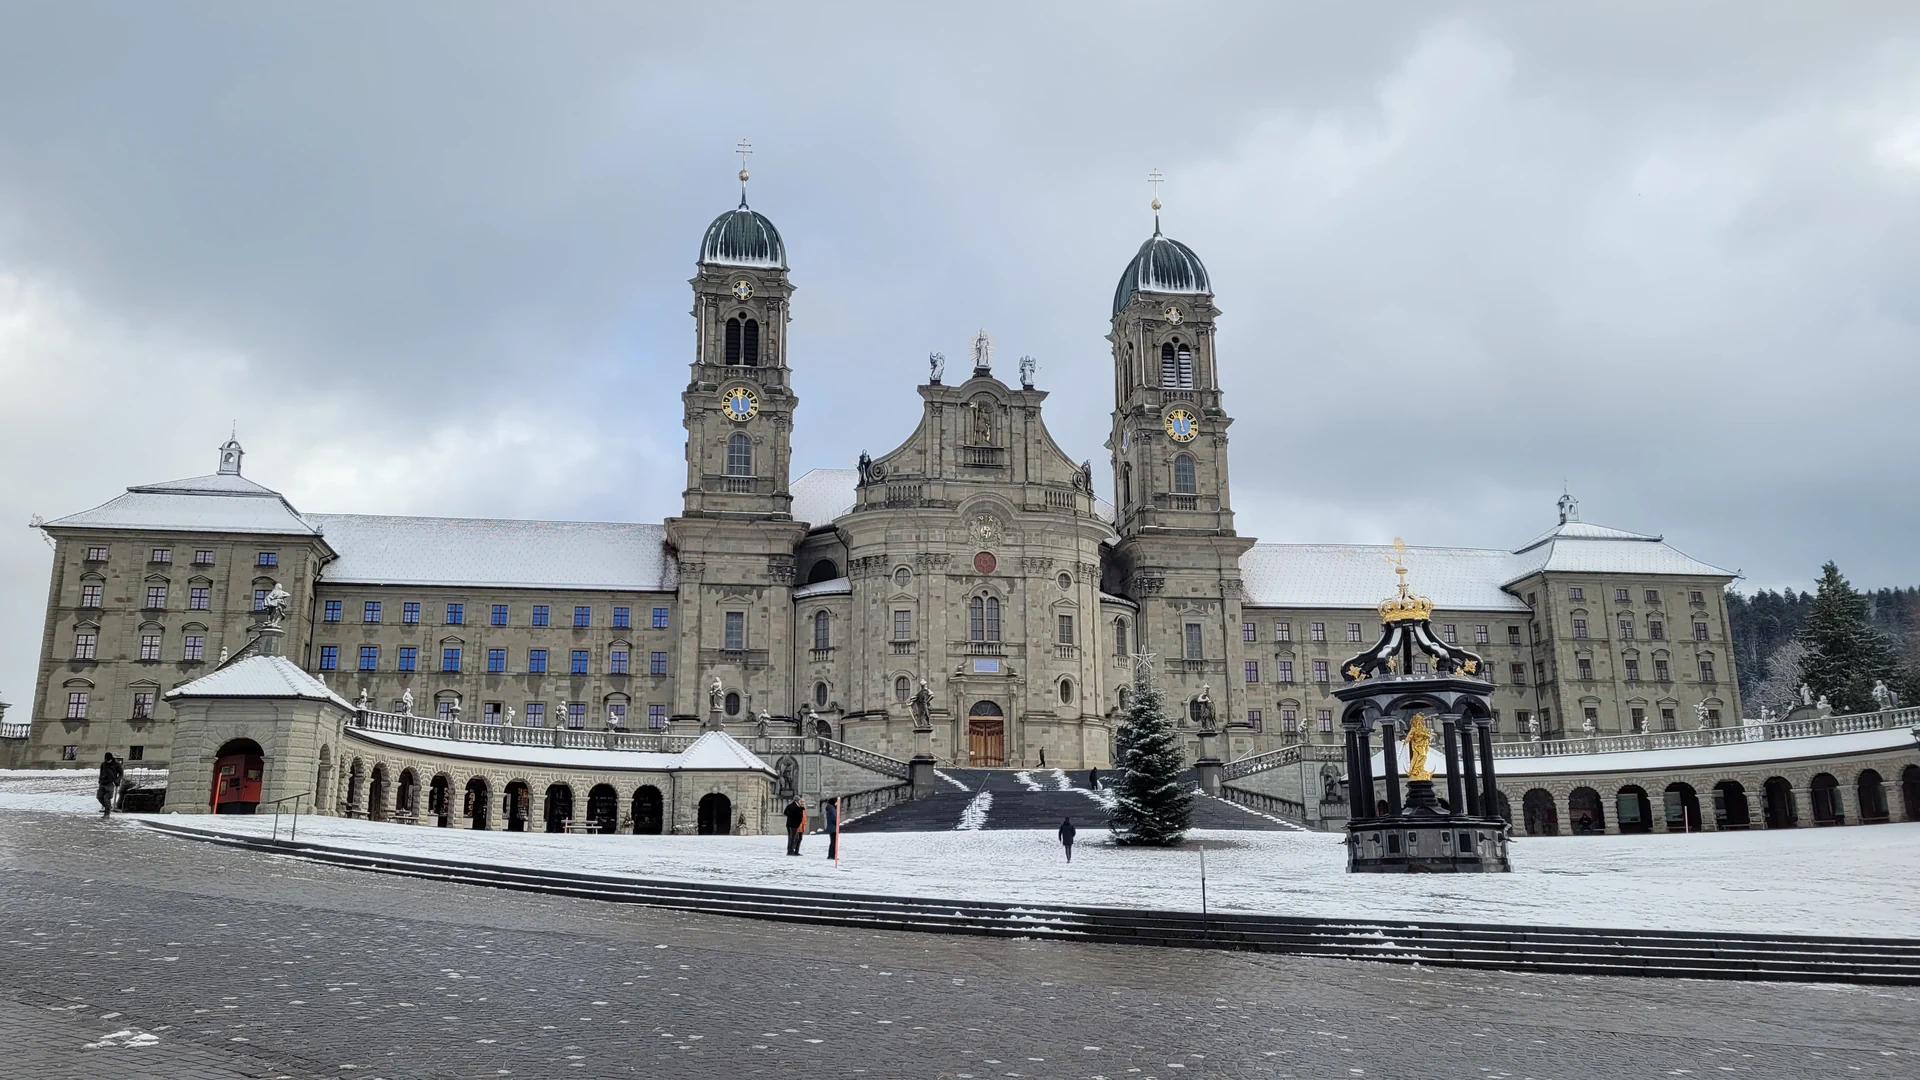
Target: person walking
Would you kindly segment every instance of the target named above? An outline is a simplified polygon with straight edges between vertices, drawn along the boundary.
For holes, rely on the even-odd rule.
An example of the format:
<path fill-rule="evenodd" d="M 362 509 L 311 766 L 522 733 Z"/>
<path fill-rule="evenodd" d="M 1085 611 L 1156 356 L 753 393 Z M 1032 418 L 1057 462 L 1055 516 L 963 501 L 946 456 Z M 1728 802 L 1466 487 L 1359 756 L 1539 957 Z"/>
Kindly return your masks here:
<path fill-rule="evenodd" d="M 785 809 L 785 819 L 788 836 L 787 855 L 796 856 L 800 855 L 801 840 L 805 829 L 807 816 L 802 799 L 796 794 Z"/>
<path fill-rule="evenodd" d="M 1062 821 L 1058 834 L 1066 855 L 1066 860 L 1069 864 L 1072 859 L 1072 848 L 1076 834 L 1076 830 L 1069 816 Z"/>
<path fill-rule="evenodd" d="M 96 797 L 101 806 L 103 817 L 110 816 L 124 776 L 124 765 L 111 752 L 107 752 L 99 771 Z"/>
<path fill-rule="evenodd" d="M 1089 790 L 1097 791 L 1099 783 L 1099 770 L 1096 768 L 1089 768 L 1088 773 L 1088 784 Z"/>
<path fill-rule="evenodd" d="M 837 796 L 825 802 L 825 830 L 828 836 L 829 847 L 827 853 L 827 858 L 831 861 L 838 861 L 837 849 L 840 820 L 840 801 Z"/>

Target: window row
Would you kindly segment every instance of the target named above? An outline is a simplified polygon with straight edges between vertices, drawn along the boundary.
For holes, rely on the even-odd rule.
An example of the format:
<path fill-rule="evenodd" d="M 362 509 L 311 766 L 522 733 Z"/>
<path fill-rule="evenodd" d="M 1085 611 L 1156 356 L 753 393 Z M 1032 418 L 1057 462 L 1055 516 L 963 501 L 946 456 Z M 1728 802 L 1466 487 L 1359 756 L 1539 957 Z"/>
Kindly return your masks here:
<path fill-rule="evenodd" d="M 75 633 L 72 660 L 98 660 L 98 631 L 84 630 Z M 141 633 L 136 656 L 141 661 L 163 661 L 163 633 Z M 205 659 L 206 637 L 205 632 L 190 632 L 182 636 L 182 651 L 179 659 L 183 661 L 201 661 Z"/>
<path fill-rule="evenodd" d="M 550 666 L 552 659 L 548 649 L 528 649 L 524 674 L 546 674 L 560 669 Z M 626 648 L 608 649 L 606 674 L 625 675 L 632 673 L 631 651 Z M 380 671 L 381 645 L 362 645 L 357 648 L 357 671 Z M 566 655 L 566 673 L 577 675 L 590 674 L 591 650 L 577 648 Z M 419 670 L 419 648 L 403 646 L 396 649 L 395 671 L 407 672 Z M 486 674 L 508 674 L 508 650 L 503 648 L 486 649 Z M 442 647 L 439 671 L 458 672 L 462 670 L 463 647 Z M 331 671 L 340 669 L 341 645 L 322 645 L 319 650 L 319 670 Z M 668 674 L 668 652 L 652 650 L 648 655 L 647 675 L 663 676 Z"/>
<path fill-rule="evenodd" d="M 1632 590 L 1625 587 L 1615 587 L 1612 593 L 1614 601 L 1618 603 L 1632 603 Z M 1648 604 L 1658 604 L 1662 602 L 1662 594 L 1660 590 L 1646 587 L 1642 592 L 1643 601 Z M 1570 602 L 1583 602 L 1586 600 L 1584 586 L 1568 586 L 1568 598 Z M 1688 590 L 1688 600 L 1690 604 L 1705 604 L 1705 594 L 1703 590 Z M 1529 594 L 1529 605 L 1533 604 L 1533 595 Z"/>
<path fill-rule="evenodd" d="M 136 688 L 132 693 L 130 718 L 136 720 L 153 720 L 157 690 Z M 65 718 L 71 720 L 86 720 L 90 718 L 91 702 L 91 690 L 69 690 Z M 64 756 L 62 760 L 73 760 Z"/>
<path fill-rule="evenodd" d="M 209 567 L 215 565 L 215 551 L 211 549 L 195 549 L 190 566 Z M 150 564 L 168 565 L 173 563 L 173 550 L 169 548 L 151 548 L 148 560 Z M 96 545 L 86 548 L 85 562 L 107 562 L 110 552 L 109 547 Z M 262 551 L 257 553 L 255 565 L 261 567 L 277 567 L 277 551 Z"/>
<path fill-rule="evenodd" d="M 1295 640 L 1292 621 L 1274 621 L 1272 625 L 1272 642 L 1289 643 Z M 1440 639 L 1450 644 L 1460 644 L 1462 629 L 1459 623 L 1443 623 L 1437 627 Z M 1345 641 L 1357 643 L 1367 640 L 1367 623 L 1349 622 L 1344 625 Z M 1324 642 L 1328 640 L 1327 622 L 1311 620 L 1307 625 L 1307 641 Z M 1474 644 L 1491 644 L 1491 624 L 1471 624 L 1470 629 Z M 1259 627 L 1256 622 L 1242 621 L 1241 630 L 1243 643 L 1259 642 Z M 1507 625 L 1506 630 L 1507 643 L 1511 645 L 1523 644 L 1519 625 Z"/>
<path fill-rule="evenodd" d="M 531 605 L 530 625 L 534 627 L 561 626 L 588 628 L 593 625 L 593 608 L 589 605 L 573 606 L 569 622 L 563 612 L 557 622 L 552 605 Z M 363 601 L 360 622 L 368 624 L 381 624 L 386 609 L 383 601 Z M 632 609 L 627 606 L 613 606 L 608 626 L 615 629 L 632 629 Z M 511 625 L 511 604 L 491 604 L 488 624 L 502 627 Z M 322 621 L 337 624 L 343 620 L 344 601 L 328 600 L 323 602 Z M 401 606 L 401 624 L 414 625 L 421 623 L 422 607 L 421 602 L 403 602 Z M 656 606 L 651 612 L 650 628 L 664 630 L 670 627 L 669 608 Z M 445 625 L 464 625 L 464 603 L 449 603 L 446 607 Z"/>
<path fill-rule="evenodd" d="M 1636 640 L 1635 621 L 1630 617 L 1621 617 L 1616 620 L 1617 637 L 1621 640 Z M 1660 620 L 1649 620 L 1646 625 L 1647 639 L 1656 641 L 1667 640 L 1666 624 Z M 1572 617 L 1572 636 L 1576 639 L 1586 639 L 1591 636 L 1588 619 L 1584 617 Z M 1692 639 L 1696 641 L 1706 641 L 1710 639 L 1710 629 L 1708 621 L 1695 619 L 1692 623 Z"/>

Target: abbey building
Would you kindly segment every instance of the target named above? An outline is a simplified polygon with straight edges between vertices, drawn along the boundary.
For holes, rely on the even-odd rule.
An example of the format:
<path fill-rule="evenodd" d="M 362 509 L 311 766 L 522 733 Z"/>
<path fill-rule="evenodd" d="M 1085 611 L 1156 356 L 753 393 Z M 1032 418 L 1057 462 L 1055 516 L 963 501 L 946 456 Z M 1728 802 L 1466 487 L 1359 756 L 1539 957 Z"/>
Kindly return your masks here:
<path fill-rule="evenodd" d="M 682 397 L 687 473 L 681 513 L 661 524 L 417 518 L 307 512 L 243 473 L 241 445 L 229 440 L 209 475 L 133 487 L 99 506 L 45 524 L 56 550 L 32 712 L 0 729 L 0 757 L 40 765 L 97 763 L 103 750 L 160 766 L 170 758 L 172 710 L 164 693 L 210 672 L 247 645 L 255 612 L 276 587 L 289 593 L 284 653 L 343 697 L 475 724 L 678 731 L 798 726 L 897 759 L 915 752 L 911 701 L 924 680 L 933 698 L 934 754 L 956 764 L 1107 766 L 1115 715 L 1138 653 L 1153 653 L 1170 702 L 1198 716 L 1203 698 L 1224 726 L 1229 758 L 1306 740 L 1334 743 L 1339 660 L 1375 637 L 1392 575 L 1378 546 L 1260 544 L 1236 531 L 1229 478 L 1231 413 L 1219 378 L 1235 361 L 1216 348 L 1214 286 L 1193 250 L 1155 230 L 1121 272 L 1110 315 L 1114 402 L 1108 443 L 1115 500 L 1097 496 L 1087 448 L 1063 449 L 1045 427 L 1046 394 L 1025 370 L 1009 382 L 983 333 L 967 361 L 928 372 L 918 423 L 894 449 L 850 468 L 794 473 L 790 437 L 805 415 L 793 390 L 789 258 L 778 230 L 744 201 L 706 229 L 693 279 L 692 364 Z M 1499 737 L 1617 734 L 1739 722 L 1723 589 L 1735 576 L 1643 534 L 1584 523 L 1568 497 L 1551 529 L 1519 547 L 1407 549 L 1412 580 L 1435 601 L 1434 630 L 1487 658 Z"/>

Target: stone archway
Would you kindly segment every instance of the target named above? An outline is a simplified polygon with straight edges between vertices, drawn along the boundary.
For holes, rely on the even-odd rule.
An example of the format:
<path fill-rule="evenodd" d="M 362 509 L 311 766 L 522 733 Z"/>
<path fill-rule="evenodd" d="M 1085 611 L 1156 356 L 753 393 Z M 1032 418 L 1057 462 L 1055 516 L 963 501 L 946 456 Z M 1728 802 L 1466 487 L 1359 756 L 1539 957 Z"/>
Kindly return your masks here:
<path fill-rule="evenodd" d="M 1549 836 L 1558 835 L 1557 807 L 1553 795 L 1544 788 L 1535 788 L 1526 792 L 1523 798 L 1523 822 L 1526 836 Z"/>
<path fill-rule="evenodd" d="M 631 816 L 633 832 L 637 835 L 657 835 L 663 832 L 663 798 L 659 789 L 651 785 L 643 785 L 634 791 Z"/>
<path fill-rule="evenodd" d="M 384 821 L 387 817 L 387 798 L 389 782 L 387 767 L 384 763 L 376 763 L 372 768 L 368 785 L 367 810 L 367 819 L 371 821 Z"/>
<path fill-rule="evenodd" d="M 1619 789 L 1614 800 L 1618 832 L 1625 834 L 1646 833 L 1652 831 L 1652 817 L 1649 797 L 1643 788 L 1637 785 L 1626 785 Z"/>
<path fill-rule="evenodd" d="M 1901 795 L 1906 821 L 1920 821 L 1920 765 L 1908 765 L 1903 769 L 1901 783 Z"/>
<path fill-rule="evenodd" d="M 703 796 L 698 803 L 697 831 L 699 835 L 727 835 L 731 834 L 732 818 L 732 811 L 730 799 L 722 793 L 714 792 Z"/>
<path fill-rule="evenodd" d="M 1606 831 L 1605 813 L 1598 793 L 1590 787 L 1578 787 L 1570 793 L 1568 803 L 1571 826 L 1574 835 L 1603 835 Z"/>
<path fill-rule="evenodd" d="M 250 739 L 233 739 L 222 745 L 216 752 L 213 773 L 213 789 L 210 793 L 210 808 L 214 814 L 253 814 L 260 803 L 264 772 L 264 753 L 259 744 Z"/>
<path fill-rule="evenodd" d="M 1006 764 L 1006 728 L 1004 712 L 998 703 L 988 700 L 976 701 L 969 711 L 967 725 L 969 764 L 975 767 L 1000 767 Z"/>
<path fill-rule="evenodd" d="M 1796 826 L 1798 817 L 1796 800 L 1789 781 L 1782 777 L 1776 776 L 1766 780 L 1763 787 L 1765 823 L 1768 829 L 1790 828 Z"/>
<path fill-rule="evenodd" d="M 1813 777 L 1810 786 L 1813 819 L 1816 826 L 1841 825 L 1845 823 L 1844 803 L 1838 781 L 1832 774 L 1822 772 Z"/>
<path fill-rule="evenodd" d="M 451 823 L 449 800 L 451 781 L 447 774 L 438 774 L 433 779 L 429 787 L 428 804 L 428 811 L 434 817 L 437 827 L 449 827 Z"/>
<path fill-rule="evenodd" d="M 477 830 L 485 830 L 489 829 L 490 789 L 488 783 L 483 777 L 476 776 L 469 780 L 465 789 L 465 799 L 463 815 L 469 819 L 471 828 Z"/>
<path fill-rule="evenodd" d="M 530 818 L 532 800 L 530 787 L 525 781 L 515 780 L 506 785 L 503 795 L 503 810 L 506 820 L 506 830 L 512 832 L 522 832 L 527 830 L 527 825 Z"/>
<path fill-rule="evenodd" d="M 574 795 L 571 786 L 561 783 L 556 783 L 549 786 L 546 792 L 544 802 L 544 830 L 549 833 L 564 833 L 574 816 Z"/>
<path fill-rule="evenodd" d="M 612 785 L 602 783 L 591 788 L 587 796 L 586 813 L 587 819 L 596 825 L 600 833 L 609 834 L 616 832 L 619 823 L 618 794 Z"/>
<path fill-rule="evenodd" d="M 1882 777 L 1876 769 L 1864 769 L 1856 777 L 1856 803 L 1860 823 L 1883 823 L 1890 820 L 1890 811 Z"/>
<path fill-rule="evenodd" d="M 1748 797 L 1743 784 L 1734 780 L 1723 780 L 1716 784 L 1713 791 L 1716 827 L 1723 830 L 1734 829 L 1750 829 L 1751 823 Z"/>
<path fill-rule="evenodd" d="M 1701 809 L 1697 793 L 1691 785 L 1683 782 L 1675 782 L 1666 787 L 1663 797 L 1665 826 L 1668 832 L 1699 832 L 1703 828 Z"/>

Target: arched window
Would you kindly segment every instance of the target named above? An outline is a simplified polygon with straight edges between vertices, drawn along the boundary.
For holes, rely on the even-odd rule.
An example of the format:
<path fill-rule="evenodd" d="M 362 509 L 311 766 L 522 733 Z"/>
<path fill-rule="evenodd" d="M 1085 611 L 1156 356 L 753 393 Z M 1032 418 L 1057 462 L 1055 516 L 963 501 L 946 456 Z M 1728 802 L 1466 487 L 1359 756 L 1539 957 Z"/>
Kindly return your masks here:
<path fill-rule="evenodd" d="M 1063 679 L 1059 686 L 1059 691 L 1060 701 L 1064 704 L 1072 704 L 1074 697 L 1074 686 L 1071 679 Z"/>
<path fill-rule="evenodd" d="M 1188 345 L 1175 341 L 1161 345 L 1161 387 L 1167 389 L 1192 389 L 1194 385 L 1192 352 Z"/>
<path fill-rule="evenodd" d="M 831 559 L 821 559 L 812 564 L 808 572 L 806 584 L 816 584 L 834 580 L 841 576 L 837 566 Z"/>
<path fill-rule="evenodd" d="M 816 707 L 822 708 L 826 707 L 828 700 L 828 685 L 823 681 L 815 683 L 813 696 Z"/>
<path fill-rule="evenodd" d="M 1160 383 L 1163 388 L 1172 388 L 1177 386 L 1177 364 L 1173 343 L 1164 343 L 1161 348 L 1161 374 Z"/>
<path fill-rule="evenodd" d="M 1129 655 L 1127 636 L 1127 622 L 1125 618 L 1121 617 L 1114 620 L 1113 627 L 1114 657 L 1123 659 Z"/>
<path fill-rule="evenodd" d="M 818 650 L 824 650 L 830 648 L 830 617 L 827 611 L 822 610 L 815 613 L 813 617 L 813 636 L 814 640 L 813 649 Z"/>
<path fill-rule="evenodd" d="M 1001 622 L 1000 603 L 997 598 L 989 596 L 985 598 L 986 616 L 986 640 L 996 642 L 1001 640 Z"/>
<path fill-rule="evenodd" d="M 727 716 L 738 716 L 741 709 L 741 696 L 736 692 L 730 692 L 725 695 L 723 708 Z"/>
<path fill-rule="evenodd" d="M 1177 344 L 1176 352 L 1177 386 L 1182 389 L 1191 389 L 1194 385 L 1194 375 L 1192 354 L 1188 346 L 1184 344 Z"/>
<path fill-rule="evenodd" d="M 742 337 L 742 324 L 739 318 L 729 318 L 725 324 L 724 345 L 724 363 L 731 365 L 739 364 L 741 355 Z"/>
<path fill-rule="evenodd" d="M 974 641 L 1001 641 L 1000 603 L 997 598 L 989 596 L 976 596 L 969 603 L 969 638 Z"/>
<path fill-rule="evenodd" d="M 1197 488 L 1194 459 L 1186 454 L 1176 455 L 1173 464 L 1173 493 L 1178 494 L 1197 494 Z"/>
<path fill-rule="evenodd" d="M 757 366 L 760 353 L 760 335 L 757 320 L 747 318 L 744 322 L 741 344 L 741 363 L 746 366 Z"/>
<path fill-rule="evenodd" d="M 750 439 L 745 433 L 736 432 L 729 437 L 727 448 L 726 475 L 737 477 L 749 477 L 753 475 L 752 462 L 752 448 Z"/>
<path fill-rule="evenodd" d="M 903 675 L 897 677 L 894 683 L 894 694 L 896 701 L 903 702 L 909 701 L 912 695 L 911 682 L 908 676 Z"/>
<path fill-rule="evenodd" d="M 1121 502 L 1123 507 L 1131 504 L 1131 465 L 1127 464 L 1122 466 L 1121 483 Z"/>

